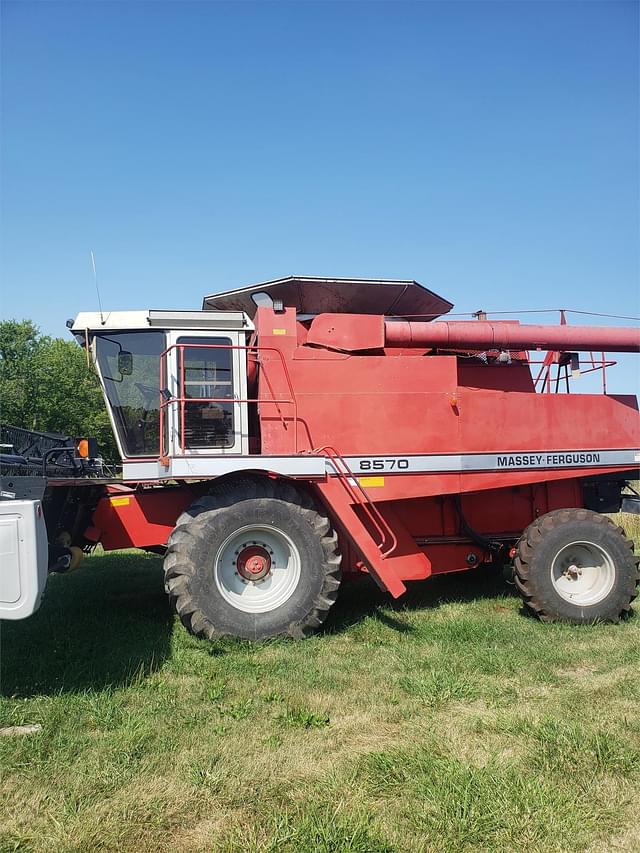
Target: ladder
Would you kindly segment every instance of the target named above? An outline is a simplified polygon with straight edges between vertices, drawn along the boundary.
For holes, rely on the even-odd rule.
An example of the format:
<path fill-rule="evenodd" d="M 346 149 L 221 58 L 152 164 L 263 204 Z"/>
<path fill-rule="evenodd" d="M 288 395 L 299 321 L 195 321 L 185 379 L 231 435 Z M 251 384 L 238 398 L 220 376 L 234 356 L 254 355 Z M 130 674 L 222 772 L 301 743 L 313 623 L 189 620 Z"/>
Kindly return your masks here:
<path fill-rule="evenodd" d="M 339 521 L 344 531 L 362 557 L 370 572 L 380 587 L 397 598 L 407 590 L 401 578 L 421 579 L 431 575 L 431 563 L 394 513 L 388 511 L 384 514 L 370 498 L 342 455 L 329 445 L 314 449 L 313 454 L 322 454 L 329 460 L 331 469 L 324 480 L 316 483 L 316 487 Z"/>

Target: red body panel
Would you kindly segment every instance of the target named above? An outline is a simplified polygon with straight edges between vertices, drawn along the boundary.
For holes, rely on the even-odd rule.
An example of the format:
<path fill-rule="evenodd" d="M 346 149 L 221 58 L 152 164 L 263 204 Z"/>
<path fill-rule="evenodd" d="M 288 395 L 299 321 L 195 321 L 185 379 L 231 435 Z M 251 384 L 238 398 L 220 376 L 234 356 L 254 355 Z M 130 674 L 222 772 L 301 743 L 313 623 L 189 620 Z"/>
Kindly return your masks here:
<path fill-rule="evenodd" d="M 315 350 L 297 349 L 288 364 L 298 403 L 298 447 L 310 450 L 330 443 L 344 455 L 509 452 L 632 448 L 637 445 L 640 426 L 635 398 L 585 394 L 537 394 L 532 391 L 460 386 L 456 355 L 392 358 L 381 355 L 345 355 L 318 350 L 318 358 L 309 357 Z M 262 454 L 290 453 L 292 436 L 273 407 L 263 403 L 260 414 Z M 528 383 L 520 363 L 492 368 L 492 385 L 496 384 L 499 370 L 507 383 L 524 389 Z M 268 375 L 277 392 L 286 393 L 277 369 Z M 259 396 L 269 398 L 269 389 L 263 381 Z M 477 367 L 471 378 L 478 384 L 482 367 Z M 549 476 L 564 476 L 555 470 Z"/>
<path fill-rule="evenodd" d="M 178 517 L 195 499 L 194 490 L 187 488 L 159 488 L 108 495 L 100 500 L 93 516 L 93 526 L 100 534 L 99 538 L 105 550 L 114 550 L 133 547 L 144 548 L 164 545 L 175 525 Z"/>

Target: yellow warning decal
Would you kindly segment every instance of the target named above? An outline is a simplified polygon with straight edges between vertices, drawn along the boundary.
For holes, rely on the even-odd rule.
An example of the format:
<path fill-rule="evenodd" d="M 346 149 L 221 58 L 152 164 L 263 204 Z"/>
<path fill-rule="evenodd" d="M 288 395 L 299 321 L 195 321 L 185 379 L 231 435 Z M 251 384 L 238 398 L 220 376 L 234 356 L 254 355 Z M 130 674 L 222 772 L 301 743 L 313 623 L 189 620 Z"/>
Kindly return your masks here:
<path fill-rule="evenodd" d="M 131 499 L 128 497 L 113 497 L 109 499 L 112 506 L 120 506 L 129 505 Z"/>
<path fill-rule="evenodd" d="M 274 328 L 273 330 L 272 328 L 272 333 L 274 336 L 281 335 L 285 335 L 287 334 L 287 330 L 283 328 Z"/>
<path fill-rule="evenodd" d="M 363 487 L 380 487 L 384 486 L 385 482 L 385 478 L 382 476 L 373 476 L 369 477 L 362 477 L 358 478 L 359 484 Z"/>

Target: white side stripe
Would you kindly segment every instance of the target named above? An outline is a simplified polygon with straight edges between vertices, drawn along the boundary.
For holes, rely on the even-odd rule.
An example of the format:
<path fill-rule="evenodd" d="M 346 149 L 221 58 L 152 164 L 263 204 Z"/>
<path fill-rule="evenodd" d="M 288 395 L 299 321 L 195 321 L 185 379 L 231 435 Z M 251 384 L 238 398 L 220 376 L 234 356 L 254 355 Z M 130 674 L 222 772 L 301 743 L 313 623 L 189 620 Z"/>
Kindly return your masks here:
<path fill-rule="evenodd" d="M 529 451 L 506 451 L 502 453 L 409 455 L 348 456 L 344 459 L 353 473 L 433 473 L 545 469 L 607 467 L 618 467 L 635 468 L 640 458 L 640 450 L 559 450 L 535 452 Z M 336 473 L 332 463 L 327 459 L 327 473 Z"/>
<path fill-rule="evenodd" d="M 532 451 L 473 454 L 447 454 L 348 456 L 344 460 L 355 475 L 476 472 L 548 469 L 583 469 L 602 467 L 638 468 L 639 450 L 604 450 Z M 203 479 L 243 470 L 265 470 L 291 477 L 315 477 L 336 473 L 332 461 L 321 455 L 301 454 L 290 456 L 276 456 L 213 454 L 209 456 L 173 457 L 167 469 L 156 460 L 126 461 L 123 465 L 123 480 L 153 480 L 179 478 Z"/>

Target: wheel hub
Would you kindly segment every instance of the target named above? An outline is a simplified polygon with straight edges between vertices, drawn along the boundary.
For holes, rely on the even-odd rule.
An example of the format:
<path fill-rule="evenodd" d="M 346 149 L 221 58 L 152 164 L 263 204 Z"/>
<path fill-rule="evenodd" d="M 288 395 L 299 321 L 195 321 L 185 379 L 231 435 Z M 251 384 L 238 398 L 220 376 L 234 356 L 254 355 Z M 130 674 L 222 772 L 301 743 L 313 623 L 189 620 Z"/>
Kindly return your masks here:
<path fill-rule="evenodd" d="M 272 564 L 270 552 L 262 546 L 254 543 L 241 548 L 237 555 L 236 562 L 237 573 L 246 581 L 257 581 L 262 579 L 270 573 Z"/>
<path fill-rule="evenodd" d="M 219 546 L 215 554 L 213 567 L 216 586 L 220 594 L 228 603 L 241 612 L 253 614 L 266 613 L 276 610 L 289 600 L 298 587 L 301 576 L 301 559 L 299 550 L 287 533 L 268 523 L 246 525 L 232 532 Z"/>
<path fill-rule="evenodd" d="M 581 540 L 568 544 L 560 549 L 551 563 L 551 580 L 555 590 L 565 601 L 580 607 L 592 606 L 604 600 L 614 586 L 616 575 L 615 565 L 609 552 L 600 545 L 591 541 Z"/>
<path fill-rule="evenodd" d="M 569 580 L 576 580 L 581 574 L 582 576 L 582 571 L 579 565 L 580 564 L 572 563 L 564 570 L 563 575 Z"/>

